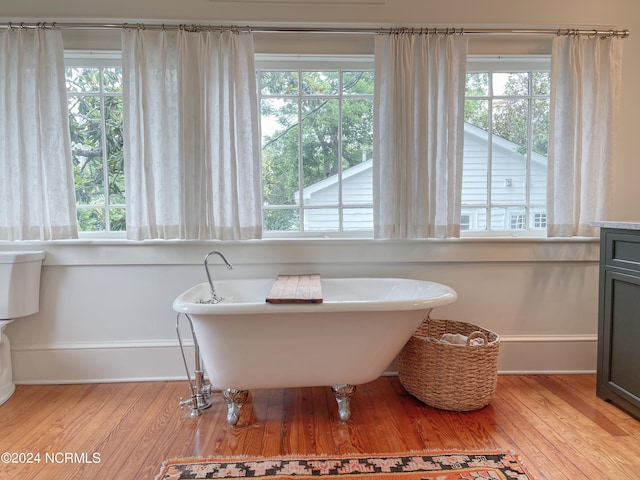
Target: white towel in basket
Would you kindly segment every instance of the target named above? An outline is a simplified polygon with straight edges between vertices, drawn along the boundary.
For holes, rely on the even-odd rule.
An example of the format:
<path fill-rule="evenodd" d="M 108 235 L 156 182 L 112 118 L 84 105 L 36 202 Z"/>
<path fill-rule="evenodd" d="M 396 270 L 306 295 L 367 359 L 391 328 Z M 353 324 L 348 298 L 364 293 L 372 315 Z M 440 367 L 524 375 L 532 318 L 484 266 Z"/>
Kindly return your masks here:
<path fill-rule="evenodd" d="M 440 340 L 444 342 L 456 345 L 467 345 L 468 337 L 464 335 L 460 334 L 456 334 L 444 333 Z M 485 344 L 483 338 L 473 338 L 469 343 L 470 346 L 476 346 Z"/>

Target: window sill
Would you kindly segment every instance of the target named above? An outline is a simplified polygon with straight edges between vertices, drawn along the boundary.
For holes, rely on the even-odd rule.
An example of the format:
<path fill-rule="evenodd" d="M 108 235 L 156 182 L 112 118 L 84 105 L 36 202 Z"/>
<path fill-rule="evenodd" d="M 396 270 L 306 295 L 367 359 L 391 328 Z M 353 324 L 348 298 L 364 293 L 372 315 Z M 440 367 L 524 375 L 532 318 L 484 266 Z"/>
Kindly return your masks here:
<path fill-rule="evenodd" d="M 120 239 L 87 239 L 44 242 L 0 242 L 0 251 L 33 250 L 42 250 L 46 252 L 44 265 L 180 265 L 201 264 L 206 254 L 213 249 L 223 251 L 235 264 L 311 264 L 315 266 L 326 264 L 446 263 L 599 262 L 599 238 L 515 238 L 511 237 L 493 238 L 481 237 L 455 239 L 385 240 L 361 239 L 315 238 L 286 239 L 282 238 L 245 241 L 209 241 L 151 240 L 139 242 Z"/>

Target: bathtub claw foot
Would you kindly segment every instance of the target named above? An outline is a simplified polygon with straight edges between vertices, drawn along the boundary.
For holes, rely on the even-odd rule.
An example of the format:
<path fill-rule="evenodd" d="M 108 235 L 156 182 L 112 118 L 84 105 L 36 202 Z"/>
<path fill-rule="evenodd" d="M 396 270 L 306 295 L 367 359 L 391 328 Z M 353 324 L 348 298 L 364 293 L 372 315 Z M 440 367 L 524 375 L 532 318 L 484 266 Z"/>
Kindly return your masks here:
<path fill-rule="evenodd" d="M 223 396 L 227 403 L 228 408 L 227 417 L 227 421 L 229 425 L 235 426 L 239 419 L 240 411 L 248 396 L 248 390 L 240 390 L 229 388 L 222 392 Z"/>
<path fill-rule="evenodd" d="M 333 392 L 338 405 L 339 416 L 342 421 L 346 421 L 350 418 L 351 414 L 350 405 L 350 400 L 356 389 L 356 386 L 347 384 L 332 386 Z"/>

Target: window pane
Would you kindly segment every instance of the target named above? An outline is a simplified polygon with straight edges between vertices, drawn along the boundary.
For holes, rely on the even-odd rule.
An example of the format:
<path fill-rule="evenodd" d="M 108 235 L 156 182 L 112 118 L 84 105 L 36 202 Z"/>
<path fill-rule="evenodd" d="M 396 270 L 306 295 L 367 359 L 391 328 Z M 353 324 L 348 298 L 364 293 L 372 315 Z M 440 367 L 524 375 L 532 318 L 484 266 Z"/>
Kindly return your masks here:
<path fill-rule="evenodd" d="M 262 71 L 260 75 L 260 91 L 262 95 L 298 95 L 298 72 L 289 71 L 285 72 L 277 71 Z"/>
<path fill-rule="evenodd" d="M 103 68 L 103 79 L 104 91 L 112 93 L 115 92 L 122 92 L 122 68 Z"/>
<path fill-rule="evenodd" d="M 506 230 L 507 214 L 506 208 L 491 208 L 491 222 L 490 224 L 491 230 Z"/>
<path fill-rule="evenodd" d="M 348 231 L 362 230 L 361 231 L 371 230 L 373 223 L 373 208 L 345 208 L 343 211 L 343 230 Z"/>
<path fill-rule="evenodd" d="M 546 211 L 542 209 L 532 209 L 531 213 L 530 228 L 539 229 L 543 229 L 547 227 L 547 218 Z"/>
<path fill-rule="evenodd" d="M 538 155 L 532 155 L 531 163 L 530 182 L 530 204 L 535 205 L 546 205 L 547 199 L 547 170 L 546 157 Z"/>
<path fill-rule="evenodd" d="M 509 216 L 510 225 L 509 228 L 513 230 L 524 229 L 526 228 L 526 217 L 523 210 L 520 212 L 511 212 Z"/>
<path fill-rule="evenodd" d="M 466 230 L 477 231 L 487 231 L 487 208 L 462 208 L 461 213 L 461 230 L 464 225 Z"/>
<path fill-rule="evenodd" d="M 532 101 L 532 151 L 538 154 L 546 157 L 548 153 L 549 125 L 549 119 L 550 103 L 549 98 L 537 98 Z"/>
<path fill-rule="evenodd" d="M 312 209 L 306 209 L 304 214 L 305 216 L 305 231 L 339 231 L 340 227 L 339 212 L 338 208 L 322 208 L 320 209 L 314 208 Z"/>
<path fill-rule="evenodd" d="M 81 156 L 74 156 L 75 189 L 76 201 L 78 205 L 103 205 L 105 200 L 104 190 L 102 157 L 89 158 Z"/>
<path fill-rule="evenodd" d="M 373 155 L 373 100 L 370 98 L 359 99 L 351 98 L 343 100 L 342 105 L 342 166 L 343 170 L 347 170 L 361 163 L 372 159 Z"/>
<path fill-rule="evenodd" d="M 528 134 L 527 130 L 528 108 L 528 102 L 525 98 L 520 100 L 495 100 L 493 104 L 493 131 L 494 135 L 506 140 L 512 144 L 505 147 L 522 154 L 526 153 Z"/>
<path fill-rule="evenodd" d="M 126 231 L 126 216 L 124 208 L 113 208 L 109 209 L 110 223 L 110 231 Z"/>
<path fill-rule="evenodd" d="M 100 68 L 66 68 L 66 87 L 68 92 L 78 93 L 99 92 L 100 88 Z"/>
<path fill-rule="evenodd" d="M 78 224 L 82 226 L 82 231 L 89 232 L 97 232 L 106 230 L 106 225 L 104 217 L 104 210 L 89 209 L 78 207 L 77 212 Z"/>
<path fill-rule="evenodd" d="M 486 71 L 481 73 L 467 73 L 466 78 L 466 86 L 465 95 L 468 97 L 481 96 L 485 96 L 489 94 L 489 75 Z"/>
<path fill-rule="evenodd" d="M 279 139 L 282 134 L 297 126 L 298 118 L 298 104 L 295 99 L 277 98 L 267 98 L 261 100 L 261 132 L 263 140 L 263 148 L 268 147 L 272 141 Z"/>
<path fill-rule="evenodd" d="M 479 156 L 472 161 L 469 159 L 463 170 L 463 178 L 462 182 L 464 186 L 462 190 L 462 203 L 466 205 L 484 205 L 488 203 L 487 177 L 488 173 L 488 155 L 485 154 L 484 157 Z"/>
<path fill-rule="evenodd" d="M 373 95 L 374 91 L 374 73 L 370 71 L 345 71 L 343 74 L 343 94 L 362 94 Z"/>
<path fill-rule="evenodd" d="M 267 208 L 263 210 L 263 222 L 265 231 L 287 231 L 291 232 L 300 230 L 299 213 L 298 209 L 271 209 Z"/>
<path fill-rule="evenodd" d="M 534 95 L 543 95 L 547 96 L 550 95 L 550 72 L 533 71 L 532 76 L 532 86 Z"/>
<path fill-rule="evenodd" d="M 339 90 L 339 77 L 337 71 L 309 71 L 305 72 L 302 72 L 301 81 L 302 79 L 302 91 L 304 95 L 335 95 Z"/>
<path fill-rule="evenodd" d="M 292 205 L 297 202 L 295 194 L 299 189 L 298 160 L 298 104 L 296 100 L 277 99 L 263 99 L 261 103 L 262 119 L 261 123 L 262 137 L 263 201 L 266 205 Z"/>
<path fill-rule="evenodd" d="M 489 128 L 489 100 L 465 100 L 465 122 L 484 130 L 488 132 Z"/>
<path fill-rule="evenodd" d="M 494 72 L 492 75 L 492 79 L 493 95 L 498 96 L 527 96 L 529 93 L 529 72 Z"/>
<path fill-rule="evenodd" d="M 460 230 L 463 231 L 468 231 L 472 228 L 470 228 L 470 224 L 471 220 L 469 215 L 463 214 L 462 213 L 460 220 Z"/>
<path fill-rule="evenodd" d="M 527 228 L 526 211 L 523 207 L 506 207 L 502 208 L 491 208 L 491 230 L 518 230 Z"/>
<path fill-rule="evenodd" d="M 505 204 L 524 203 L 526 200 L 526 165 L 516 166 L 511 165 L 511 168 L 503 162 L 496 162 L 494 159 L 494 168 L 492 172 L 492 204 Z"/>
<path fill-rule="evenodd" d="M 69 115 L 69 120 L 71 124 L 71 141 L 72 145 L 79 143 L 88 149 L 95 150 L 100 149 L 101 136 L 102 132 L 101 127 L 101 117 L 100 98 L 96 96 L 78 96 L 68 95 Z"/>

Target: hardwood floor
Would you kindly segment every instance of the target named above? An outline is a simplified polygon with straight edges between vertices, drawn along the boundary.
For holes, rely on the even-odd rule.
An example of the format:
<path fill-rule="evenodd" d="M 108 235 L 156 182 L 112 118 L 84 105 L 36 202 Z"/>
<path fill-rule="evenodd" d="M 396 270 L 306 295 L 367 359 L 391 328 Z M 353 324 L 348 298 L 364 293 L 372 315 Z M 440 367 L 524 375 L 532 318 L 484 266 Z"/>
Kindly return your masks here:
<path fill-rule="evenodd" d="M 7 463 L 4 454 L 0 466 L 0 478 L 40 480 L 51 479 L 155 479 L 164 460 L 177 457 L 220 455 L 261 455 L 367 453 L 396 453 L 411 450 L 434 449 L 516 450 L 537 480 L 640 479 L 640 422 L 610 404 L 595 397 L 595 375 L 500 375 L 496 395 L 490 405 L 478 411 L 465 413 L 446 412 L 427 407 L 406 393 L 396 377 L 382 377 L 369 384 L 359 386 L 352 400 L 352 419 L 341 424 L 330 388 L 275 389 L 253 391 L 243 409 L 238 426 L 232 428 L 225 423 L 226 405 L 219 393 L 214 394 L 212 407 L 194 420 L 177 407 L 178 397 L 189 395 L 186 382 L 165 382 L 40 386 L 18 386 L 14 396 L 0 407 L 0 452 L 14 452 L 13 460 L 35 463 Z"/>

